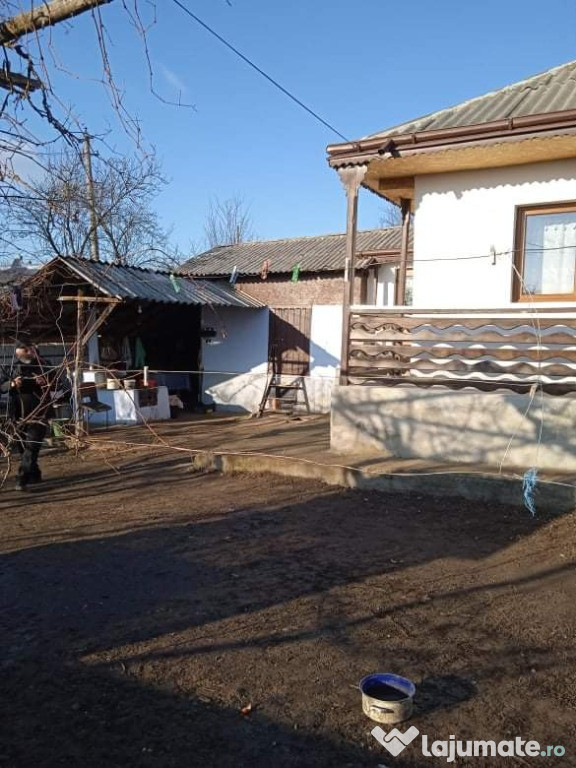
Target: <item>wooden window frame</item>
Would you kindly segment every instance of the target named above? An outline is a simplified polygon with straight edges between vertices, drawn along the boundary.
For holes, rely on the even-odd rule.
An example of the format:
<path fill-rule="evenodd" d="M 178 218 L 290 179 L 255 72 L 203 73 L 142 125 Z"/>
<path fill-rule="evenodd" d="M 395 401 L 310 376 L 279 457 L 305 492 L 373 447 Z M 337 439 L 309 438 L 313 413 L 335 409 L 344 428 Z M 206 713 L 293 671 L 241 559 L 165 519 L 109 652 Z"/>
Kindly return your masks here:
<path fill-rule="evenodd" d="M 576 212 L 576 201 L 564 201 L 554 203 L 525 205 L 516 207 L 514 243 L 514 263 L 512 293 L 513 302 L 533 302 L 576 301 L 576 271 L 575 275 L 575 284 L 571 293 L 553 294 L 531 294 L 523 293 L 522 280 L 524 276 L 525 248 L 525 238 L 527 217 L 531 215 L 540 215 L 569 212 Z"/>

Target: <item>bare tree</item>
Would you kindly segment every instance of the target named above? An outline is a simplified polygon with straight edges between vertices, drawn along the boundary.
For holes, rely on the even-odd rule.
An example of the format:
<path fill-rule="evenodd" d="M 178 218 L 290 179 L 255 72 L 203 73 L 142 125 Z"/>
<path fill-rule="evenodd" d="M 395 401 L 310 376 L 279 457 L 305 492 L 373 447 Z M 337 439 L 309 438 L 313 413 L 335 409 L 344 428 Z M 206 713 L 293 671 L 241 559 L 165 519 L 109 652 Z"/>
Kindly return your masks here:
<path fill-rule="evenodd" d="M 0 0 L 0 194 L 7 203 L 20 195 L 23 168 L 42 163 L 41 157 L 46 150 L 53 151 L 55 142 L 79 149 L 85 130 L 84 122 L 74 106 L 67 103 L 64 94 L 54 89 L 54 73 L 76 79 L 76 73 L 68 69 L 62 51 L 56 49 L 55 39 L 49 28 L 64 22 L 70 26 L 74 17 L 84 15 L 92 29 L 100 61 L 100 74 L 96 79 L 105 90 L 119 123 L 138 149 L 142 147 L 139 121 L 125 109 L 125 93 L 115 80 L 110 58 L 111 30 L 105 25 L 106 7 L 113 0 Z M 148 48 L 147 33 L 156 22 L 156 3 L 152 0 L 121 0 L 113 3 L 121 8 L 125 19 L 140 41 L 144 57 L 144 72 L 148 69 L 149 88 L 163 103 L 172 104 L 155 90 L 151 56 Z M 87 37 L 86 21 L 81 32 Z M 178 102 L 177 106 L 190 106 Z"/>
<path fill-rule="evenodd" d="M 99 42 L 103 35 L 103 24 L 99 8 L 112 0 L 55 0 L 34 4 L 30 1 L 28 10 L 22 11 L 22 0 L 0 0 L 0 87 L 4 92 L 0 105 L 0 192 L 8 198 L 17 193 L 20 180 L 15 168 L 22 157 L 35 162 L 40 149 L 58 138 L 63 138 L 70 146 L 78 142 L 80 126 L 70 107 L 66 107 L 52 89 L 50 61 L 54 69 L 62 67 L 57 62 L 50 35 L 42 35 L 42 30 L 87 12 L 92 16 Z M 103 71 L 102 81 L 111 85 L 105 43 L 101 43 Z"/>
<path fill-rule="evenodd" d="M 387 200 L 383 200 L 383 204 L 380 213 L 378 224 L 380 228 L 388 228 L 402 225 L 402 215 L 400 207 Z"/>
<path fill-rule="evenodd" d="M 26 193 L 13 200 L 4 217 L 3 239 L 5 252 L 12 246 L 16 252 L 21 252 L 22 245 L 42 259 L 58 256 L 74 255 L 87 258 L 91 256 L 90 241 L 94 223 L 97 228 L 100 254 L 104 260 L 122 264 L 147 263 L 165 263 L 169 251 L 167 234 L 161 226 L 151 204 L 165 183 L 155 160 L 125 157 L 97 158 L 93 161 L 93 200 L 86 182 L 85 170 L 77 153 L 70 150 L 48 161 L 44 176 L 36 183 L 27 185 Z"/>
<path fill-rule="evenodd" d="M 228 245 L 253 240 L 255 236 L 249 209 L 244 200 L 238 196 L 224 200 L 216 198 L 210 201 L 204 229 L 207 246 L 211 248 L 221 245 Z"/>

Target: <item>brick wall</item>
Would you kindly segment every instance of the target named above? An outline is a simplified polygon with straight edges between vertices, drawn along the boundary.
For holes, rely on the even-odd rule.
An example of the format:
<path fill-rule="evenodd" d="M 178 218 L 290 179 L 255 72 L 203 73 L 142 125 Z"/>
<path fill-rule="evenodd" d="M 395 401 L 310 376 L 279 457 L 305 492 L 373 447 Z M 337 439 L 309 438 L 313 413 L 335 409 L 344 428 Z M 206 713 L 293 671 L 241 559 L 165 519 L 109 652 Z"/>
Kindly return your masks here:
<path fill-rule="evenodd" d="M 239 278 L 235 287 L 271 307 L 293 306 L 304 307 L 315 305 L 327 305 L 342 304 L 344 287 L 343 273 L 335 273 L 331 272 L 311 275 L 301 275 L 297 283 L 291 282 L 290 275 L 269 275 L 267 279 L 263 281 L 260 277 L 248 278 Z M 355 288 L 356 302 L 360 300 L 360 293 L 361 277 L 356 277 L 356 284 Z"/>

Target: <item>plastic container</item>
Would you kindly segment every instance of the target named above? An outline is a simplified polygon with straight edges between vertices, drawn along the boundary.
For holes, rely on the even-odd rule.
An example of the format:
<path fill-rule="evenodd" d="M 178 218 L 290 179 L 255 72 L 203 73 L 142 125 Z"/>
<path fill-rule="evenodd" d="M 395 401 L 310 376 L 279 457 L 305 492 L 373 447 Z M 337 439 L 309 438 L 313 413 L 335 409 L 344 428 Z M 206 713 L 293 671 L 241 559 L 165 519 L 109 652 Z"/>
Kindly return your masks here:
<path fill-rule="evenodd" d="M 94 381 L 97 388 L 101 389 L 106 387 L 107 379 L 105 371 L 94 371 Z"/>
<path fill-rule="evenodd" d="M 359 686 L 362 696 L 362 710 L 371 719 L 380 723 L 398 723 L 410 718 L 413 711 L 413 699 L 417 687 L 408 679 L 391 673 L 377 673 L 365 677 L 361 680 Z"/>

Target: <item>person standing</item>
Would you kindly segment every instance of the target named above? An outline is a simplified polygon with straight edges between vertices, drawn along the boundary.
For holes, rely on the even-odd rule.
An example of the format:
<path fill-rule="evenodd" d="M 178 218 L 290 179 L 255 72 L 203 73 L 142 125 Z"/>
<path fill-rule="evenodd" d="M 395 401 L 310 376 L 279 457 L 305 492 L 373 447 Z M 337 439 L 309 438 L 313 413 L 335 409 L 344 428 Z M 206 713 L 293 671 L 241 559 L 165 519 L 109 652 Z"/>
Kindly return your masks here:
<path fill-rule="evenodd" d="M 46 432 L 52 409 L 46 363 L 40 358 L 34 345 L 18 341 L 15 348 L 13 365 L 0 369 L 0 391 L 8 394 L 8 419 L 15 427 L 15 446 L 21 457 L 16 486 L 16 490 L 25 490 L 29 484 L 41 482 L 42 475 L 38 462 L 38 458 Z"/>

